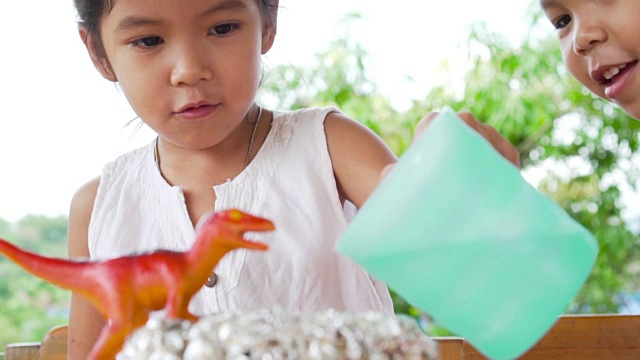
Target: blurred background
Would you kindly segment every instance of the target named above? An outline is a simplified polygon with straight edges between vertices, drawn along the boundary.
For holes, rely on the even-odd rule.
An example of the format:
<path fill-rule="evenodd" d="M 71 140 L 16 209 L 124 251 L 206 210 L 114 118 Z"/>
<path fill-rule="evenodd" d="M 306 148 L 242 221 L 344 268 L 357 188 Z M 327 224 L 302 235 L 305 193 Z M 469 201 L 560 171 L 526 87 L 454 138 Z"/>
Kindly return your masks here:
<path fill-rule="evenodd" d="M 567 313 L 629 313 L 638 311 L 638 232 L 640 228 L 640 197 L 637 192 L 639 170 L 638 143 L 639 124 L 613 105 L 596 98 L 570 77 L 562 63 L 553 28 L 542 15 L 536 0 L 508 0 L 425 2 L 398 0 L 393 2 L 281 0 L 278 35 L 274 49 L 265 58 L 265 80 L 257 101 L 268 108 L 286 109 L 333 104 L 378 133 L 399 156 L 408 146 L 415 125 L 426 112 L 446 107 L 472 111 L 480 120 L 493 126 L 519 148 L 525 179 L 553 199 L 597 237 L 601 248 L 595 269 Z M 122 153 L 152 141 L 153 133 L 137 122 L 117 86 L 102 79 L 93 68 L 77 34 L 75 11 L 71 1 L 36 0 L 28 2 L 0 2 L 0 67 L 4 70 L 0 143 L 0 235 L 26 249 L 51 256 L 66 257 L 67 209 L 72 195 L 79 186 L 99 173 L 104 164 Z M 70 294 L 35 278 L 0 256 L 0 352 L 8 342 L 39 341 L 49 327 L 67 322 Z M 451 334 L 401 298 L 395 295 L 396 312 L 413 315 L 428 334 Z"/>

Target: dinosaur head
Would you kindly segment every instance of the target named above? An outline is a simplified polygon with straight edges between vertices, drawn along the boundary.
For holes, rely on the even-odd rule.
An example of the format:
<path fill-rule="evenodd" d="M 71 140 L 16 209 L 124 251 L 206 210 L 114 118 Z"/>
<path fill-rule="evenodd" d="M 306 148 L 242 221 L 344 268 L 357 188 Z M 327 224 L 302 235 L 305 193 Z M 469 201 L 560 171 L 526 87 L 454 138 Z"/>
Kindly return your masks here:
<path fill-rule="evenodd" d="M 260 217 L 254 216 L 236 209 L 227 210 L 216 212 L 207 216 L 198 224 L 197 229 L 198 237 L 205 237 L 214 239 L 217 246 L 225 246 L 231 248 L 245 248 L 255 250 L 267 250 L 269 245 L 261 243 L 250 241 L 243 237 L 244 233 L 250 231 L 270 231 L 276 229 L 271 221 Z"/>

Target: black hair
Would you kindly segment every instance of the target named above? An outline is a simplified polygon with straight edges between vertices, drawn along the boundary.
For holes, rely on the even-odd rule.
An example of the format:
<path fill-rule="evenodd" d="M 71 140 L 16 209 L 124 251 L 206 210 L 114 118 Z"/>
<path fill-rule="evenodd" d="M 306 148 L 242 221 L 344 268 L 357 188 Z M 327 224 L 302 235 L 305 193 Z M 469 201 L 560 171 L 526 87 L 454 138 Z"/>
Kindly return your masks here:
<path fill-rule="evenodd" d="M 112 7 L 112 0 L 74 0 L 75 7 L 79 18 L 79 24 L 83 26 L 87 32 L 91 40 L 91 44 L 87 44 L 97 51 L 100 57 L 104 57 L 104 50 L 102 44 L 100 31 L 101 19 L 103 14 L 110 11 Z"/>

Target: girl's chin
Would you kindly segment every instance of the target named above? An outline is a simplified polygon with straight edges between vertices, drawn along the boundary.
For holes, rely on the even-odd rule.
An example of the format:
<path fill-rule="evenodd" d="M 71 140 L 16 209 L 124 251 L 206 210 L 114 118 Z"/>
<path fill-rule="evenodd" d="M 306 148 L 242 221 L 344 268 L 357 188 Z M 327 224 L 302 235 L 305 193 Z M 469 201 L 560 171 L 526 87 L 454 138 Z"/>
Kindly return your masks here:
<path fill-rule="evenodd" d="M 637 120 L 640 120 L 640 99 L 639 99 L 632 104 L 618 104 L 625 112 Z"/>
<path fill-rule="evenodd" d="M 629 116 L 630 115 L 636 119 L 636 120 L 640 121 L 640 109 L 639 109 L 634 112 L 629 112 Z"/>

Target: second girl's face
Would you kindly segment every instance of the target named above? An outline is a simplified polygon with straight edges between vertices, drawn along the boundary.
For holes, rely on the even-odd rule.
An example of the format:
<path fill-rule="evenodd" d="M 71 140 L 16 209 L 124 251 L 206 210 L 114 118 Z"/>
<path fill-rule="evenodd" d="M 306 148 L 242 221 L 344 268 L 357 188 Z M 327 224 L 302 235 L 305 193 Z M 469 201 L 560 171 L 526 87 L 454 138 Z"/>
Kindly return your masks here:
<path fill-rule="evenodd" d="M 275 30 L 265 26 L 257 0 L 115 0 L 113 9 L 102 18 L 101 31 L 106 56 L 115 77 L 136 114 L 160 135 L 178 145 L 195 149 L 216 145 L 229 136 L 240 124 L 251 107 L 259 84 L 261 72 L 261 55 L 272 47 Z"/>
<path fill-rule="evenodd" d="M 557 30 L 564 59 L 571 74 L 594 93 L 619 105 L 632 116 L 640 119 L 640 76 L 638 72 L 638 60 L 640 56 L 640 0 L 540 0 L 547 17 Z"/>

